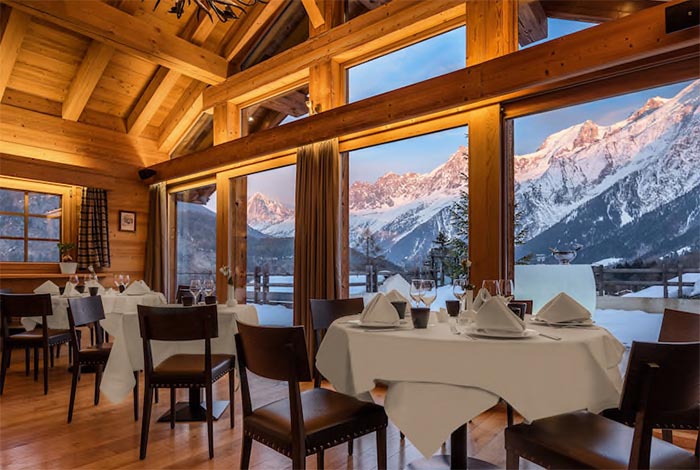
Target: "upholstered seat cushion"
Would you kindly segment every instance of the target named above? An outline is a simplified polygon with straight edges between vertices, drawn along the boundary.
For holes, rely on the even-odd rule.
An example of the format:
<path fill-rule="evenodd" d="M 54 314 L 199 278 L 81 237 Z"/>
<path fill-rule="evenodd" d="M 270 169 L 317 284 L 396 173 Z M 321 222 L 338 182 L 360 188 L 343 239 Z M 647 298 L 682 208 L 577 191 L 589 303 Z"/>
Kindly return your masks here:
<path fill-rule="evenodd" d="M 692 409 L 680 412 L 670 413 L 653 421 L 653 427 L 656 429 L 687 429 L 696 430 L 700 429 L 700 405 Z M 634 426 L 635 417 L 630 413 L 624 413 L 617 408 L 603 410 L 602 415 L 605 417 L 630 426 Z"/>
<path fill-rule="evenodd" d="M 153 375 L 151 381 L 154 384 L 174 385 L 177 384 L 205 384 L 205 356 L 197 354 L 177 354 L 167 358 L 154 368 Z M 212 381 L 215 381 L 230 371 L 234 369 L 235 360 L 235 355 L 217 354 L 211 354 L 212 368 Z"/>
<path fill-rule="evenodd" d="M 505 432 L 506 449 L 515 449 L 523 458 L 542 465 L 539 455 L 548 455 L 547 462 L 552 462 L 556 455 L 557 467 L 568 468 L 589 468 L 624 469 L 628 467 L 634 429 L 601 416 L 586 412 L 575 412 L 538 420 L 529 425 L 521 424 L 507 428 Z M 700 462 L 692 453 L 659 439 L 653 438 L 651 452 L 650 468 L 665 469 L 699 468 Z"/>
<path fill-rule="evenodd" d="M 332 391 L 320 388 L 301 393 L 301 397 L 306 437 L 307 456 L 311 454 L 387 426 L 387 418 L 383 407 Z M 245 433 L 288 456 L 291 449 L 291 429 L 290 404 L 288 399 L 282 399 L 256 409 L 251 415 L 244 418 Z"/>
<path fill-rule="evenodd" d="M 8 341 L 11 343 L 15 343 L 36 342 L 41 343 L 43 340 L 43 331 L 40 327 L 35 329 L 18 333 L 10 336 Z M 66 342 L 70 340 L 70 334 L 69 330 L 62 330 L 52 329 L 48 328 L 48 335 L 49 343 Z"/>
<path fill-rule="evenodd" d="M 87 347 L 89 348 L 81 349 L 79 356 L 81 364 L 97 364 L 99 363 L 106 364 L 107 361 L 112 348 L 112 343 L 103 343 L 98 345 Z"/>

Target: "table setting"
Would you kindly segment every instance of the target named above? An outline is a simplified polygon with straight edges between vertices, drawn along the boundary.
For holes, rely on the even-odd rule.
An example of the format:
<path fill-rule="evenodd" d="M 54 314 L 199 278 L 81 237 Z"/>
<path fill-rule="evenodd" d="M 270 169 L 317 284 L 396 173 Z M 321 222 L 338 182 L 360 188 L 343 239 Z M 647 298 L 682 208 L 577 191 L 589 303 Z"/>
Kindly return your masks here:
<path fill-rule="evenodd" d="M 388 416 L 426 458 L 430 457 L 451 434 L 453 442 L 453 468 L 463 468 L 466 463 L 466 450 L 459 447 L 468 421 L 503 399 L 529 421 L 584 408 L 596 412 L 617 405 L 622 386 L 622 379 L 618 365 L 624 355 L 624 346 L 606 330 L 593 324 L 587 309 L 587 319 L 575 307 L 576 301 L 563 295 L 555 297 L 547 308 L 521 319 L 508 306 L 508 297 L 480 292 L 481 302 L 474 302 L 469 310 L 453 310 L 445 322 L 435 311 L 425 327 L 415 327 L 414 313 L 417 307 L 411 308 L 410 321 L 401 322 L 396 311 L 390 316 L 392 305 L 384 294 L 377 294 L 360 316 L 339 318 L 328 330 L 318 352 L 316 366 L 338 391 L 367 400 L 377 381 L 388 384 L 384 407 Z M 384 323 L 386 328 L 367 327 L 373 323 Z"/>

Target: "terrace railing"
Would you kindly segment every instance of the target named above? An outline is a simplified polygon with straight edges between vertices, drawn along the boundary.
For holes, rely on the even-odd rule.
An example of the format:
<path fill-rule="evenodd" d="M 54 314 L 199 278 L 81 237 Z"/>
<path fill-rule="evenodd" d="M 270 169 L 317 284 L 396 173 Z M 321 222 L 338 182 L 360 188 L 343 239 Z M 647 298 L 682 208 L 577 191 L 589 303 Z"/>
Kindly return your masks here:
<path fill-rule="evenodd" d="M 652 286 L 662 286 L 663 298 L 669 298 L 669 293 L 676 293 L 678 298 L 684 298 L 683 287 L 692 287 L 695 282 L 683 281 L 683 274 L 699 271 L 698 267 L 690 268 L 679 265 L 670 266 L 664 265 L 657 268 L 609 268 L 601 266 L 593 266 L 596 283 L 597 294 L 618 296 L 633 292 Z"/>

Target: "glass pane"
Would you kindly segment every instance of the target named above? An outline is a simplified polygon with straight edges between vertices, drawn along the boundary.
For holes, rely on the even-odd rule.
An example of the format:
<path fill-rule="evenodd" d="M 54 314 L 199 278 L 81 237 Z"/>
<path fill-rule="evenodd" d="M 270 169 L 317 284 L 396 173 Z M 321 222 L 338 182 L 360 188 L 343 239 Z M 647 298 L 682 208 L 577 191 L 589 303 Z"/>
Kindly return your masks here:
<path fill-rule="evenodd" d="M 24 213 L 24 191 L 19 191 L 7 189 L 0 189 L 0 211 L 5 212 L 17 212 Z"/>
<path fill-rule="evenodd" d="M 24 237 L 24 216 L 16 216 L 0 215 L 0 236 L 19 237 Z"/>
<path fill-rule="evenodd" d="M 61 200 L 61 196 L 57 195 L 38 193 L 32 193 L 30 192 L 28 196 L 29 200 L 28 207 L 29 214 L 36 214 L 54 216 L 60 216 Z"/>
<path fill-rule="evenodd" d="M 440 289 L 437 305 L 452 297 L 451 278 L 461 275 L 458 260 L 467 256 L 467 181 L 464 175 L 468 165 L 466 128 L 457 128 L 350 152 L 349 226 L 350 252 L 350 290 L 352 297 L 381 289 L 384 281 L 398 273 L 402 278 L 392 278 L 391 285 L 408 297 L 408 281 L 415 276 L 435 279 Z"/>
<path fill-rule="evenodd" d="M 176 252 L 176 277 L 178 285 L 189 285 L 192 279 L 216 279 L 216 185 L 208 185 L 176 193 L 177 229 Z"/>
<path fill-rule="evenodd" d="M 248 190 L 247 220 L 248 224 L 247 268 L 248 272 L 247 293 L 247 302 L 256 305 L 261 323 L 283 325 L 292 325 L 295 218 L 294 214 L 296 166 L 289 166 L 247 176 Z"/>
<path fill-rule="evenodd" d="M 28 240 L 28 262 L 59 262 L 59 253 L 55 242 L 40 241 Z"/>
<path fill-rule="evenodd" d="M 11 262 L 24 262 L 24 242 L 21 240 L 14 240 L 0 239 L 0 261 Z"/>
<path fill-rule="evenodd" d="M 60 236 L 61 218 L 29 217 L 28 230 L 28 238 L 45 238 L 59 240 Z"/>

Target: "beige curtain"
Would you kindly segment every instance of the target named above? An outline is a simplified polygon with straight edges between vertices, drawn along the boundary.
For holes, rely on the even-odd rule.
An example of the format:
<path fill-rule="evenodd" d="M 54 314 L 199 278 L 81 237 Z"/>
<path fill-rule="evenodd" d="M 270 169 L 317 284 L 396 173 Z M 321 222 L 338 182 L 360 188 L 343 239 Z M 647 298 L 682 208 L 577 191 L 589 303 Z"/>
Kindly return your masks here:
<path fill-rule="evenodd" d="M 167 258 L 166 247 L 167 226 L 166 199 L 166 188 L 165 183 L 160 183 L 149 186 L 149 220 L 146 244 L 144 281 L 150 286 L 152 290 L 159 292 L 165 292 L 166 258 Z"/>
<path fill-rule="evenodd" d="M 294 325 L 304 325 L 306 332 L 307 349 L 312 352 L 313 334 L 311 327 L 310 299 L 335 299 L 340 292 L 339 275 L 339 256 L 338 249 L 339 239 L 340 189 L 340 159 L 337 139 L 300 147 L 297 152 L 294 261 Z"/>

